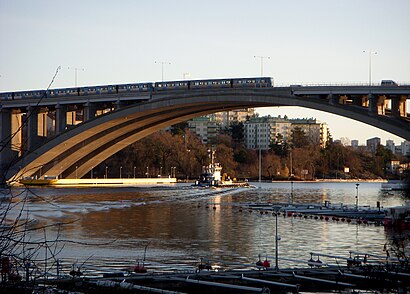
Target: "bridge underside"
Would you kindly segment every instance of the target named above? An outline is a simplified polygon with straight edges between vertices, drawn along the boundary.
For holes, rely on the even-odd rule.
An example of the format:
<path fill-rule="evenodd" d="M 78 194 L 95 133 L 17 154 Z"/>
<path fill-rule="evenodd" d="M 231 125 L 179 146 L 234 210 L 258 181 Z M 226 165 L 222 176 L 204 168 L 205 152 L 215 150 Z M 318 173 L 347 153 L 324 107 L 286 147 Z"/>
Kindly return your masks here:
<path fill-rule="evenodd" d="M 273 96 L 268 92 L 261 90 L 243 90 L 229 91 L 219 90 L 211 95 L 208 91 L 207 95 L 168 95 L 164 97 L 124 108 L 96 117 L 60 134 L 39 148 L 25 155 L 7 171 L 6 178 L 10 181 L 29 176 L 53 175 L 62 178 L 80 178 L 86 174 L 94 167 L 125 147 L 149 135 L 168 126 L 200 116 L 211 113 L 249 107 L 288 106 L 297 106 L 310 108 L 332 113 L 363 122 L 410 140 L 409 122 L 405 119 L 393 119 L 387 116 L 375 115 L 362 107 L 349 105 L 333 105 L 325 100 L 315 100 L 298 97 L 287 94 Z"/>

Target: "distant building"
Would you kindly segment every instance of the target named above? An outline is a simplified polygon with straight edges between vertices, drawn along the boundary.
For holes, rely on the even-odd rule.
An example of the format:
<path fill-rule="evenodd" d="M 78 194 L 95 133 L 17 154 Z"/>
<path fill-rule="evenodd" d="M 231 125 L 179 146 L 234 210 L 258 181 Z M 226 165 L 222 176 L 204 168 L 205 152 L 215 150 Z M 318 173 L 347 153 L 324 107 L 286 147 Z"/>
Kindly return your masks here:
<path fill-rule="evenodd" d="M 234 110 L 215 113 L 211 115 L 213 118 L 222 129 L 230 126 L 231 124 L 238 123 L 242 122 L 243 123 L 252 117 L 254 117 L 255 113 L 254 108 L 246 108 L 242 109 L 238 109 Z"/>
<path fill-rule="evenodd" d="M 309 119 L 290 119 L 289 121 L 292 125 L 292 129 L 298 127 L 303 130 L 308 137 L 310 143 L 314 145 L 318 145 L 323 148 L 327 146 L 329 136 L 329 132 L 328 127 L 326 123 L 321 123 L 316 121 L 316 119 L 311 118 Z"/>
<path fill-rule="evenodd" d="M 368 139 L 366 142 L 366 145 L 369 151 L 373 153 L 376 153 L 378 147 L 381 143 L 381 139 L 377 137 L 373 137 L 375 138 Z"/>
<path fill-rule="evenodd" d="M 257 149 L 268 150 L 271 143 L 275 141 L 278 134 L 282 135 L 282 140 L 287 141 L 290 134 L 291 124 L 286 118 L 265 116 L 266 117 L 254 117 L 245 122 L 244 126 L 245 140 L 245 144 L 248 149 Z"/>
<path fill-rule="evenodd" d="M 401 143 L 401 154 L 405 156 L 410 156 L 410 141 L 405 141 Z"/>
<path fill-rule="evenodd" d="M 387 172 L 391 173 L 392 174 L 399 174 L 401 166 L 400 165 L 400 161 L 398 160 L 391 160 L 391 161 L 387 163 L 386 168 Z"/>
<path fill-rule="evenodd" d="M 357 149 L 359 146 L 359 141 L 355 139 L 356 140 L 351 140 L 351 147 L 355 149 Z"/>
<path fill-rule="evenodd" d="M 394 154 L 396 153 L 395 144 L 393 140 L 386 140 L 386 143 L 385 148 L 389 150 Z"/>
<path fill-rule="evenodd" d="M 217 134 L 218 128 L 216 121 L 209 117 L 203 116 L 205 117 L 199 117 L 188 121 L 188 129 L 192 132 L 199 136 L 204 144 L 206 144 L 210 142 L 212 142 L 212 140 L 216 138 Z"/>

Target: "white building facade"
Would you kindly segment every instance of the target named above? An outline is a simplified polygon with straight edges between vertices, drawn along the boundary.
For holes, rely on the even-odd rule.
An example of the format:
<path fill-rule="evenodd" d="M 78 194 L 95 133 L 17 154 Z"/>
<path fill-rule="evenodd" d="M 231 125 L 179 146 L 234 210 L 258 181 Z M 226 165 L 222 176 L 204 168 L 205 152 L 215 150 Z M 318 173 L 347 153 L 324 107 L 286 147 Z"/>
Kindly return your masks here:
<path fill-rule="evenodd" d="M 271 143 L 276 141 L 277 135 L 280 134 L 285 141 L 288 140 L 291 128 L 291 123 L 286 119 L 278 117 L 272 117 L 268 116 L 266 117 L 256 117 L 252 118 L 245 122 L 244 127 L 245 140 L 245 144 L 248 149 L 255 149 L 268 150 Z"/>

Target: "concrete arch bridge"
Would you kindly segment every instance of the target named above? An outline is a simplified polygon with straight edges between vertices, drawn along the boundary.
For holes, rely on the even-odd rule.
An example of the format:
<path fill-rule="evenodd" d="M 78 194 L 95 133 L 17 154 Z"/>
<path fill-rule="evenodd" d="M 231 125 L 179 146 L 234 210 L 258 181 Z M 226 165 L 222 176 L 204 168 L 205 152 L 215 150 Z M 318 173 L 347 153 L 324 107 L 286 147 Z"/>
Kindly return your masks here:
<path fill-rule="evenodd" d="M 347 117 L 377 127 L 410 141 L 410 122 L 406 109 L 406 103 L 410 96 L 410 86 L 302 86 L 296 85 L 287 87 L 247 88 L 230 88 L 187 90 L 174 90 L 145 93 L 76 96 L 64 98 L 25 99 L 1 101 L 0 115 L 1 137 L 0 153 L 1 175 L 4 181 L 17 180 L 26 177 L 41 177 L 47 174 L 63 178 L 80 178 L 85 175 L 94 167 L 125 147 L 151 134 L 168 126 L 200 116 L 211 113 L 249 107 L 290 106 L 298 106 L 314 109 Z"/>

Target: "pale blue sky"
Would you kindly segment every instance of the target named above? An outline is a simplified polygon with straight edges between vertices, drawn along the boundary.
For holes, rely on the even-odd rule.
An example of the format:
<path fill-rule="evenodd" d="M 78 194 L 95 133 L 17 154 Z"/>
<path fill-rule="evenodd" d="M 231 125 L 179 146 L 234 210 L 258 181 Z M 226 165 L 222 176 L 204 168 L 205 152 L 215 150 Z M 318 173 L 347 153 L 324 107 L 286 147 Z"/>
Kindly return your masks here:
<path fill-rule="evenodd" d="M 74 71 L 67 68 L 85 68 L 78 72 L 78 85 L 90 85 L 161 80 L 161 65 L 154 61 L 166 61 L 172 64 L 164 66 L 164 80 L 182 79 L 184 73 L 190 73 L 191 78 L 239 77 L 260 75 L 260 63 L 253 55 L 271 56 L 264 64 L 264 75 L 274 77 L 276 84 L 368 82 L 369 59 L 363 50 L 378 51 L 372 58 L 372 80 L 390 79 L 410 83 L 410 0 L 353 0 L 223 1 L 154 1 L 40 0 L 0 0 L 0 91 L 39 89 L 46 88 L 57 67 L 63 66 L 55 81 L 54 87 L 65 87 L 74 86 Z M 262 114 L 314 117 L 328 123 L 334 138 L 347 137 L 365 143 L 365 139 L 376 136 L 381 137 L 383 142 L 390 138 L 400 143 L 400 138 L 356 122 L 331 115 L 305 109 L 274 108 L 261 110 Z"/>

